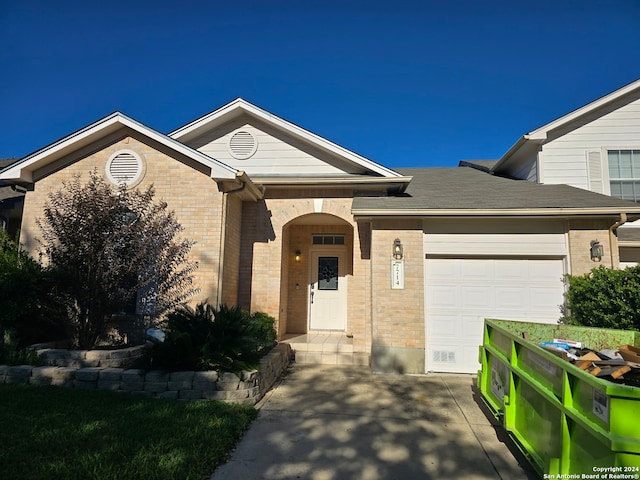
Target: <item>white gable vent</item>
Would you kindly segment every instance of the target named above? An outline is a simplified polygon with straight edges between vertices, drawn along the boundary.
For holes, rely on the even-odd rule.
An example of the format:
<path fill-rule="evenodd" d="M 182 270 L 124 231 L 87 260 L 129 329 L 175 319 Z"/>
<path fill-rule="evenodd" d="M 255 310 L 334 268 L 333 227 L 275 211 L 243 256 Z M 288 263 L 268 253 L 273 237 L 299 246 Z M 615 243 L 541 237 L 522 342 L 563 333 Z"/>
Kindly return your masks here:
<path fill-rule="evenodd" d="M 241 131 L 234 132 L 229 141 L 229 151 L 234 158 L 242 160 L 250 158 L 257 150 L 257 140 L 254 135 L 247 131 Z"/>
<path fill-rule="evenodd" d="M 106 172 L 110 181 L 119 185 L 124 184 L 129 186 L 135 183 L 140 177 L 143 170 L 143 166 L 141 158 L 134 152 L 127 150 L 121 150 L 112 155 L 108 161 L 106 167 Z"/>

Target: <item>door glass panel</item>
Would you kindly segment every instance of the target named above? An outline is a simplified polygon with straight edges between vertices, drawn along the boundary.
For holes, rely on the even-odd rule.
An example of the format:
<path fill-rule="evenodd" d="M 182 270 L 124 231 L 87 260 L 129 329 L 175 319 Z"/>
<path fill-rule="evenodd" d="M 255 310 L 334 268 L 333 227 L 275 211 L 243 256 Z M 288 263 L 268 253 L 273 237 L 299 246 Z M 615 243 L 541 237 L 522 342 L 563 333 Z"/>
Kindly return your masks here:
<path fill-rule="evenodd" d="M 318 290 L 338 290 L 338 257 L 318 257 Z"/>

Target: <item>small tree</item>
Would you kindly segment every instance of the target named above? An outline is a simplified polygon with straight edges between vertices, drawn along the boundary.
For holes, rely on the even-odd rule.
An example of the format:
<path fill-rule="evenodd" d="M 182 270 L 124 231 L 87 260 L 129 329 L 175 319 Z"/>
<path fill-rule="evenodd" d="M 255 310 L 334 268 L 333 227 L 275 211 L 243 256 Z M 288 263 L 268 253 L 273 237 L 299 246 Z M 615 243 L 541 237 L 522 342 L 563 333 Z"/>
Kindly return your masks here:
<path fill-rule="evenodd" d="M 567 301 L 566 309 L 570 314 L 562 319 L 567 323 L 604 328 L 640 330 L 640 266 L 631 267 L 621 270 L 600 266 L 583 275 L 576 276 L 568 275 L 569 287 L 566 296 Z"/>
<path fill-rule="evenodd" d="M 82 184 L 78 175 L 58 191 L 50 194 L 44 209 L 44 218 L 37 220 L 41 233 L 42 253 L 50 266 L 57 274 L 62 289 L 66 294 L 71 315 L 76 327 L 76 343 L 81 348 L 90 348 L 107 332 L 112 315 L 137 298 L 137 312 L 158 317 L 184 303 L 195 291 L 192 285 L 192 273 L 198 265 L 186 259 L 193 242 L 176 238 L 182 228 L 164 202 L 154 202 L 153 186 L 143 191 L 127 189 L 124 185 L 114 188 L 95 172 L 90 173 L 88 183 Z"/>

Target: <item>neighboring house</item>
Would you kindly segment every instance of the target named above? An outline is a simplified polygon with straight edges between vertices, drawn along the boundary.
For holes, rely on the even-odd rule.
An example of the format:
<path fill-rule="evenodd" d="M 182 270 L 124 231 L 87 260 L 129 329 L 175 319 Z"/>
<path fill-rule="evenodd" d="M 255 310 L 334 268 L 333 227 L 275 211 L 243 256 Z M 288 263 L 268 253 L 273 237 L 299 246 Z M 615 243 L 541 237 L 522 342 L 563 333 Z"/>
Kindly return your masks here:
<path fill-rule="evenodd" d="M 25 193 L 24 189 L 18 187 L 10 182 L 0 180 L 0 230 L 8 231 L 10 238 L 16 238 L 19 231 L 22 215 L 23 202 Z M 0 159 L 0 171 L 18 160 L 16 157 L 9 159 Z"/>
<path fill-rule="evenodd" d="M 494 173 L 546 184 L 564 184 L 640 203 L 640 79 L 598 99 L 521 137 L 490 170 Z M 618 230 L 620 264 L 624 266 L 639 263 L 640 257 L 640 224 L 624 226 Z"/>
<path fill-rule="evenodd" d="M 199 263 L 196 281 L 201 290 L 200 298 L 268 313 L 276 318 L 279 338 L 310 332 L 338 332 L 352 339 L 353 359 L 333 355 L 334 361 L 369 363 L 377 370 L 475 372 L 485 316 L 553 323 L 558 320 L 564 292 L 563 274 L 584 273 L 597 265 L 618 265 L 616 230 L 622 218 L 640 219 L 640 205 L 564 185 L 543 185 L 489 175 L 486 162 L 468 162 L 464 168 L 391 170 L 282 119 L 239 98 L 166 136 L 120 113 L 114 113 L 0 171 L 0 179 L 27 187 L 20 241 L 35 252 L 36 222 L 49 192 L 59 189 L 63 182 L 97 169 L 114 183 L 125 182 L 133 188 L 154 185 L 158 196 L 167 202 L 185 228 L 185 235 L 196 242 L 191 254 Z M 597 240 L 603 247 L 603 257 L 592 260 L 590 244 Z"/>

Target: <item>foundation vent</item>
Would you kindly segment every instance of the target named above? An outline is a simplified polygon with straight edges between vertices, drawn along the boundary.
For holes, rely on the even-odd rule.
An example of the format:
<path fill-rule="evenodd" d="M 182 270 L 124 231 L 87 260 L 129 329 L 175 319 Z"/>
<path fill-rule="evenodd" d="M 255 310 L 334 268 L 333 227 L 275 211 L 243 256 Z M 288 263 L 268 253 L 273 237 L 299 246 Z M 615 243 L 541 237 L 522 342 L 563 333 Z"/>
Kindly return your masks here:
<path fill-rule="evenodd" d="M 455 351 L 433 351 L 433 362 L 440 363 L 456 363 L 455 356 Z"/>

